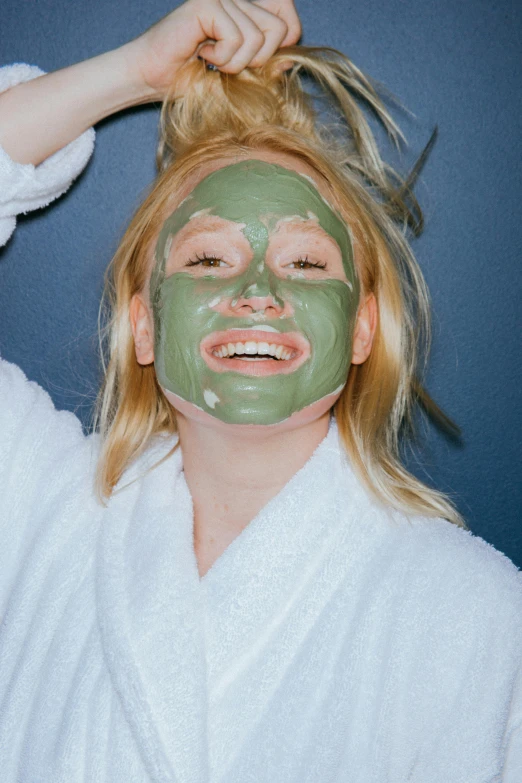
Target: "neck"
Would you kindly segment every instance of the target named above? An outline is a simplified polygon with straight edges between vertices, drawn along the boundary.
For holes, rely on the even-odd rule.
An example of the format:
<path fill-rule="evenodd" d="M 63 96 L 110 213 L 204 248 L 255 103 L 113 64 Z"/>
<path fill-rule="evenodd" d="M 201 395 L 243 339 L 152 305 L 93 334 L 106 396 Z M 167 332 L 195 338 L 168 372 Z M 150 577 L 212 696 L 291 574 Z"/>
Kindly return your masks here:
<path fill-rule="evenodd" d="M 251 427 L 206 423 L 187 418 L 178 412 L 178 426 L 186 481 L 192 497 L 194 510 L 194 539 L 196 551 L 209 567 L 213 561 L 283 487 L 307 461 L 328 432 L 329 411 L 315 420 L 291 429 L 283 427 Z M 206 569 L 202 564 L 199 571 Z"/>

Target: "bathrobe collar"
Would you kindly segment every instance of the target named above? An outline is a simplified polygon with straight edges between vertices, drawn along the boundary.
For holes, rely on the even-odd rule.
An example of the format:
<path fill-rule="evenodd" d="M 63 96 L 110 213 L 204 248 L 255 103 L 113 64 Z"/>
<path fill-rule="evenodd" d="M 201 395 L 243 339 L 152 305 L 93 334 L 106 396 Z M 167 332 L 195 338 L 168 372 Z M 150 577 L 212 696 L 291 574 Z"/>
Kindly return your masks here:
<path fill-rule="evenodd" d="M 146 471 L 173 448 L 174 438 L 161 437 L 123 478 L 107 506 L 97 558 L 97 601 L 105 656 L 123 711 L 140 747 L 144 763 L 154 781 L 204 781 L 208 779 L 208 705 L 228 683 L 225 666 L 209 694 L 205 626 L 207 602 L 229 622 L 234 622 L 234 612 L 245 624 L 245 651 L 221 651 L 230 655 L 243 654 L 248 667 L 248 652 L 280 613 L 285 601 L 295 600 L 335 541 L 341 516 L 347 526 L 356 514 L 340 513 L 345 501 L 367 504 L 339 446 L 337 427 L 332 419 L 328 434 L 308 461 L 229 546 L 200 581 L 193 543 L 193 511 L 191 497 L 184 478 L 180 448 L 154 468 Z M 344 494 L 336 491 L 344 483 Z"/>
<path fill-rule="evenodd" d="M 169 452 L 176 441 L 171 438 L 162 438 L 123 476 L 108 506 L 98 553 L 98 599 L 102 641 L 111 676 L 128 722 L 139 746 L 143 761 L 152 779 L 167 783 L 189 780 L 200 783 L 207 780 L 206 692 L 206 670 L 199 601 L 200 587 L 192 535 L 192 501 L 182 475 L 182 462 L 180 449 L 153 469 L 146 470 Z"/>

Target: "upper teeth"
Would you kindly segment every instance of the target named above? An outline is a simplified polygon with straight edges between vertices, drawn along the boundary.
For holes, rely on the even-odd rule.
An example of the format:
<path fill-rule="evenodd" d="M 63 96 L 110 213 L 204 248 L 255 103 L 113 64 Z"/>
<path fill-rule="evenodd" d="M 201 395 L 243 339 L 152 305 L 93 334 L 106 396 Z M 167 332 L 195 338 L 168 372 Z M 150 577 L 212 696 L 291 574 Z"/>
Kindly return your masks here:
<path fill-rule="evenodd" d="M 288 360 L 294 355 L 294 351 L 281 345 L 271 344 L 264 342 L 247 341 L 247 342 L 228 343 L 213 348 L 213 355 L 221 358 L 237 354 L 256 355 L 254 354 L 265 355 L 270 355 L 279 359 Z"/>

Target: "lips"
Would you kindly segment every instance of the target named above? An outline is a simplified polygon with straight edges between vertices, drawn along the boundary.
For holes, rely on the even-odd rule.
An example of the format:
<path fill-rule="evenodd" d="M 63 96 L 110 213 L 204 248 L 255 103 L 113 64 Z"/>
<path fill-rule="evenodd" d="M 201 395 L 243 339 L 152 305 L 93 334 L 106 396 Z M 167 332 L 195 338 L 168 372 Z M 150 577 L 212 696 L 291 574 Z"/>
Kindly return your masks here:
<path fill-rule="evenodd" d="M 302 334 L 295 332 L 286 333 L 267 331 L 260 329 L 231 329 L 224 331 L 216 331 L 205 337 L 200 344 L 200 352 L 208 367 L 216 372 L 233 372 L 259 377 L 277 374 L 289 374 L 298 369 L 310 355 L 310 344 Z"/>

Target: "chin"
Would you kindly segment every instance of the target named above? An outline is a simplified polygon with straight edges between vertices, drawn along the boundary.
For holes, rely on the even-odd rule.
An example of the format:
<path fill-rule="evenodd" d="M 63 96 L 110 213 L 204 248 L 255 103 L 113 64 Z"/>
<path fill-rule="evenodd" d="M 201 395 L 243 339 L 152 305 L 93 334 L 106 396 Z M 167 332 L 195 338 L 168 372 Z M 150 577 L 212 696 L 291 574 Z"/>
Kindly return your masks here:
<path fill-rule="evenodd" d="M 332 393 L 323 397 L 284 419 L 275 423 L 263 424 L 247 422 L 226 422 L 196 405 L 163 388 L 164 393 L 168 401 L 183 418 L 189 421 L 211 427 L 229 434 L 232 430 L 236 430 L 238 434 L 243 433 L 251 433 L 268 434 L 288 431 L 311 424 L 329 413 L 342 392 L 342 388 L 336 390 Z"/>

